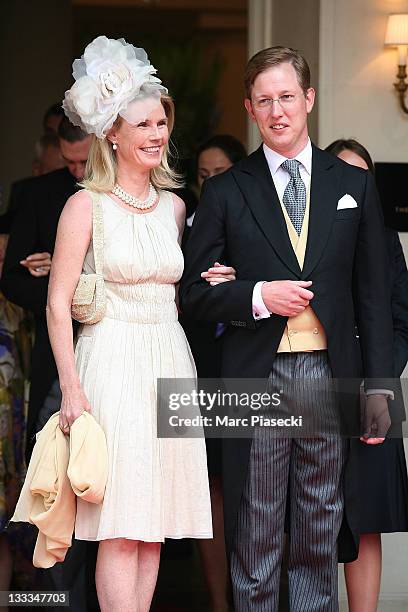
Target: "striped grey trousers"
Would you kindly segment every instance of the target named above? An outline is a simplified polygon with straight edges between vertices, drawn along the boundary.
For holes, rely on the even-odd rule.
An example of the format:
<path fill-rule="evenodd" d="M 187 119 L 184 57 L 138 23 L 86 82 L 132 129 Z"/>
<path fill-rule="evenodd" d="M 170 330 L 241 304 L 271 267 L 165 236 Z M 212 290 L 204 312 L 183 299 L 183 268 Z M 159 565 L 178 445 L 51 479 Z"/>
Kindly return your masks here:
<path fill-rule="evenodd" d="M 289 582 L 289 604 L 291 612 L 336 612 L 338 608 L 337 577 L 337 539 L 343 515 L 343 486 L 342 477 L 345 455 L 345 443 L 339 436 L 329 435 L 313 438 L 279 438 L 267 426 L 254 429 L 247 479 L 239 510 L 235 543 L 230 560 L 235 612 L 274 612 L 278 610 L 279 586 L 284 539 L 285 508 L 289 488 L 290 514 L 288 578 Z M 276 356 L 270 376 L 270 381 L 275 389 L 285 390 L 295 378 L 319 379 L 320 391 L 309 390 L 306 402 L 318 412 L 336 412 L 331 390 L 321 393 L 322 379 L 327 379 L 327 390 L 332 376 L 326 350 L 307 353 L 283 353 Z M 296 414 L 302 414 L 302 407 L 296 406 Z M 292 411 L 289 397 L 287 411 Z"/>

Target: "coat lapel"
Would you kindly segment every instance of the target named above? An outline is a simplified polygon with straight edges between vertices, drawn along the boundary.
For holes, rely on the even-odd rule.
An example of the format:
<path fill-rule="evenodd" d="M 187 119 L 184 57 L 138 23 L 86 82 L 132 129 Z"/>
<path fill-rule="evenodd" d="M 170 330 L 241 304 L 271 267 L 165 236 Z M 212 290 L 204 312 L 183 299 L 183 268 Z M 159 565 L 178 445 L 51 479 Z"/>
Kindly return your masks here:
<path fill-rule="evenodd" d="M 274 250 L 285 265 L 300 279 L 301 273 L 299 265 L 292 247 L 278 197 L 262 147 L 233 168 L 232 172 L 239 187 L 259 226 Z"/>
<path fill-rule="evenodd" d="M 308 278 L 318 263 L 323 253 L 327 243 L 336 211 L 339 193 L 339 175 L 336 169 L 335 158 L 329 154 L 313 146 L 309 223 L 307 244 L 305 258 L 302 275 L 304 279 Z"/>

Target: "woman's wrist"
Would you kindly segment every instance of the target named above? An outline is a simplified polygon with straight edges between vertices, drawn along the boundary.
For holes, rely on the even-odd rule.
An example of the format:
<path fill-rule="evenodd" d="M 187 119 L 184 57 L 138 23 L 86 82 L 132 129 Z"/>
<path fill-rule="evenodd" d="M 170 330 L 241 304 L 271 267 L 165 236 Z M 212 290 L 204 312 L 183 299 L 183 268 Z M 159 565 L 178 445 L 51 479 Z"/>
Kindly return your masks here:
<path fill-rule="evenodd" d="M 60 381 L 60 385 L 61 391 L 63 394 L 75 392 L 82 391 L 82 388 L 78 379 L 74 380 L 61 382 L 61 379 Z"/>

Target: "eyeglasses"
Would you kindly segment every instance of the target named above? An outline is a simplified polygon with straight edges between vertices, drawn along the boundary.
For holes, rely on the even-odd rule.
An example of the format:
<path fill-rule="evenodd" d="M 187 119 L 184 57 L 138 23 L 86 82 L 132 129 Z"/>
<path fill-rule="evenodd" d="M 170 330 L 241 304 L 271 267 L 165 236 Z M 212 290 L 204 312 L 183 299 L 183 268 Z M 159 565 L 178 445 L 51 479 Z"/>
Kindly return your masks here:
<path fill-rule="evenodd" d="M 274 102 L 280 103 L 279 104 L 283 110 L 291 106 L 295 102 L 297 98 L 297 94 L 284 94 L 275 99 L 269 98 L 262 98 L 258 100 L 253 101 L 252 103 L 255 108 L 259 110 L 268 110 L 272 109 Z"/>

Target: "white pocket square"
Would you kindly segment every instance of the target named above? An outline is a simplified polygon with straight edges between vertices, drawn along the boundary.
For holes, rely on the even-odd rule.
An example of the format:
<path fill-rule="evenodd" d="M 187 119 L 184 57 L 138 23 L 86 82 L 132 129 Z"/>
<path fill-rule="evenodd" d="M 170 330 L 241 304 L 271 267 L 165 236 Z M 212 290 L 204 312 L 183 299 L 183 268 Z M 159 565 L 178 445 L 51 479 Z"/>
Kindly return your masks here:
<path fill-rule="evenodd" d="M 353 197 L 348 194 L 346 194 L 338 200 L 337 210 L 339 210 L 358 207 L 357 203 Z"/>

